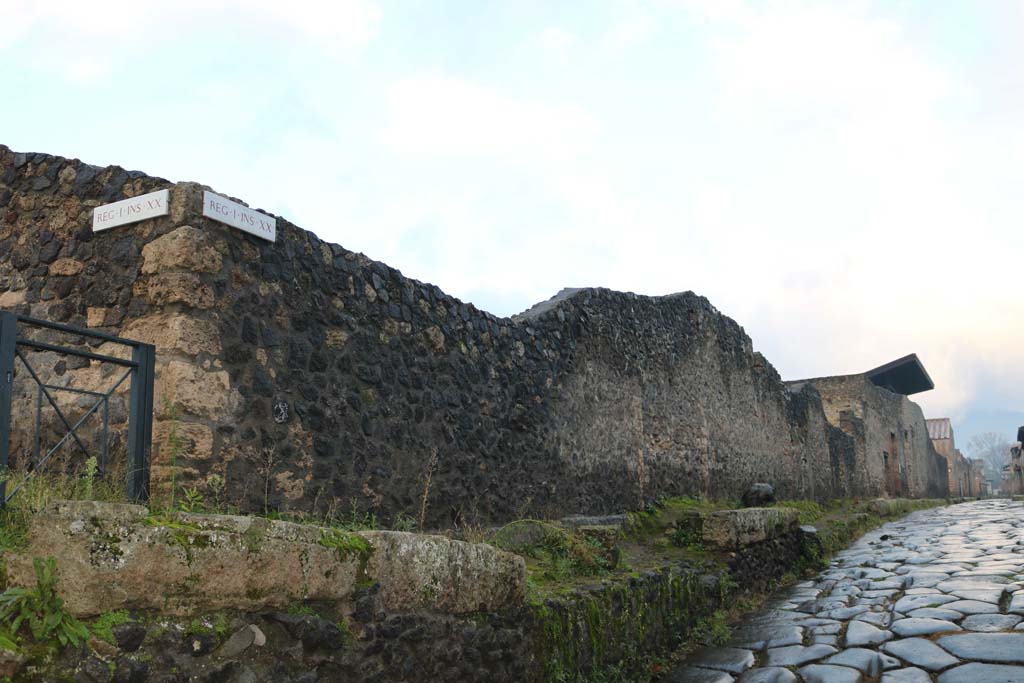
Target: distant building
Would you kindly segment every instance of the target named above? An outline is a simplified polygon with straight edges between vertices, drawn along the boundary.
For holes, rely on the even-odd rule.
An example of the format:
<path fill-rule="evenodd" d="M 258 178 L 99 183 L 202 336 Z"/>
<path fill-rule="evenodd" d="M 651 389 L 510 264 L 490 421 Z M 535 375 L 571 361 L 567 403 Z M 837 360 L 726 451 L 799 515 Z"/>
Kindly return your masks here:
<path fill-rule="evenodd" d="M 973 479 L 971 471 L 971 465 L 955 445 L 954 431 L 949 418 L 935 418 L 926 420 L 928 435 L 936 451 L 945 458 L 948 478 L 948 494 L 954 497 L 979 496 L 980 488 L 980 481 L 976 487 L 972 487 Z"/>
<path fill-rule="evenodd" d="M 1019 495 L 1024 494 L 1024 462 L 1024 448 L 1022 444 L 1024 440 L 1024 425 L 1018 429 L 1017 437 L 1018 441 L 1012 445 L 1008 453 L 1003 467 L 1001 488 L 1005 495 Z"/>

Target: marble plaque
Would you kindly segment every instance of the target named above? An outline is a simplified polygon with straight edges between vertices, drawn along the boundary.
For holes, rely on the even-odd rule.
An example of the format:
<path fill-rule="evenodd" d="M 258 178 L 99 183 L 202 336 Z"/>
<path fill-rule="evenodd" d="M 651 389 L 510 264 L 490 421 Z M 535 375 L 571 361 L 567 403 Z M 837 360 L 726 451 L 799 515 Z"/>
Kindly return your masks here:
<path fill-rule="evenodd" d="M 169 214 L 169 190 L 165 189 L 94 208 L 93 213 L 93 230 L 94 232 Z"/>

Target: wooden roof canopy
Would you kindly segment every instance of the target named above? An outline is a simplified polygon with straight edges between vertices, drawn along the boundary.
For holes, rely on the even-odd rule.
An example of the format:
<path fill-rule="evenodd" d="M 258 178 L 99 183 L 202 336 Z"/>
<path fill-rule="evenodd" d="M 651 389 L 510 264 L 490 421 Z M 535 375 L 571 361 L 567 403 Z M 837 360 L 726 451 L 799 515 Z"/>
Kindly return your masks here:
<path fill-rule="evenodd" d="M 911 354 L 871 370 L 866 373 L 867 378 L 876 385 L 898 394 L 909 395 L 934 389 L 934 383 L 916 354 Z"/>

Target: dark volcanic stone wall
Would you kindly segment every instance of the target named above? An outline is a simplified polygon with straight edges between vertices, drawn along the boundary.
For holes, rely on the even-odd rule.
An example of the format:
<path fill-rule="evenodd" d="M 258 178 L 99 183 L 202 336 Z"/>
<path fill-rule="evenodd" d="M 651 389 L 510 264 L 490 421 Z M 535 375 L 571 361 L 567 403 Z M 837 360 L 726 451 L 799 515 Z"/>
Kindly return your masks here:
<path fill-rule="evenodd" d="M 151 178 L 115 167 L 102 169 L 56 157 L 16 154 L 0 146 L 0 307 L 151 341 L 158 349 L 157 421 L 154 430 L 154 477 L 158 486 L 173 480 L 250 509 L 370 510 L 388 520 L 399 513 L 418 516 L 425 496 L 428 524 L 500 521 L 518 517 L 610 512 L 635 507 L 664 493 L 737 497 L 754 481 L 772 481 L 781 497 L 827 498 L 855 493 L 849 445 L 828 425 L 816 390 L 789 391 L 740 326 L 693 292 L 655 298 L 598 289 L 567 291 L 513 319 L 497 318 L 381 263 L 333 245 L 279 218 L 277 244 L 265 242 L 201 217 L 201 186 Z M 92 234 L 91 207 L 166 187 L 171 188 L 171 216 Z"/>

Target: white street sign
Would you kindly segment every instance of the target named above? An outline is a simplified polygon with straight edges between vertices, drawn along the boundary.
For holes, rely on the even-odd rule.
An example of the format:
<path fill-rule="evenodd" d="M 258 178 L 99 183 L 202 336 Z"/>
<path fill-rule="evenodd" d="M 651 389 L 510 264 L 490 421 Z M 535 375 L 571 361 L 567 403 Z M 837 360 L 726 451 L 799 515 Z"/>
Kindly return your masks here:
<path fill-rule="evenodd" d="M 276 241 L 276 218 L 267 215 L 251 209 L 212 192 L 204 191 L 203 215 L 207 217 L 257 236 L 272 242 Z"/>
<path fill-rule="evenodd" d="M 93 211 L 93 232 L 99 231 L 164 215 L 169 214 L 169 190 L 164 189 L 158 191 L 106 205 L 97 207 Z"/>

